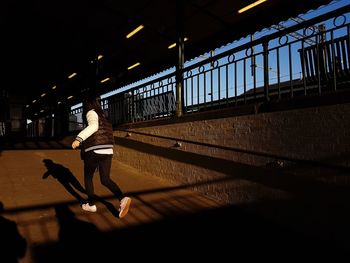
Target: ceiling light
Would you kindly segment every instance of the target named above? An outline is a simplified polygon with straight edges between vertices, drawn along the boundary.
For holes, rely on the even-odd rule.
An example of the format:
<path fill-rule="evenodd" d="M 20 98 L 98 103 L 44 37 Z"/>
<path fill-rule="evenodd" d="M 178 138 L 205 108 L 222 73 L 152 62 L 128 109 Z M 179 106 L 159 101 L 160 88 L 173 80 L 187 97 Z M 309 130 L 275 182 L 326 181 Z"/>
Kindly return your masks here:
<path fill-rule="evenodd" d="M 130 70 L 140 65 L 140 63 L 138 62 L 133 65 L 128 67 L 128 70 Z"/>
<path fill-rule="evenodd" d="M 31 105 L 26 105 L 26 109 L 27 108 Z"/>
<path fill-rule="evenodd" d="M 170 45 L 169 44 L 168 49 L 169 49 L 173 48 L 178 44 L 174 43 Z M 184 41 L 187 41 L 189 39 L 186 37 L 185 36 Z"/>
<path fill-rule="evenodd" d="M 69 96 L 69 97 L 66 98 L 69 99 L 73 98 L 73 96 Z"/>
<path fill-rule="evenodd" d="M 41 94 L 41 98 L 42 97 L 46 96 L 46 93 L 42 93 L 44 94 Z"/>
<path fill-rule="evenodd" d="M 109 80 L 111 79 L 108 77 L 100 81 L 100 83 L 103 83 L 108 81 Z"/>
<path fill-rule="evenodd" d="M 58 87 L 56 85 L 52 87 L 52 90 L 54 90 Z"/>
<path fill-rule="evenodd" d="M 266 0 L 259 0 L 239 10 L 238 13 L 242 13 L 262 3 L 268 1 Z"/>
<path fill-rule="evenodd" d="M 138 32 L 144 28 L 144 27 L 145 26 L 141 25 L 139 26 L 127 35 L 126 38 L 130 38 L 131 37 Z"/>
<path fill-rule="evenodd" d="M 97 59 L 99 60 L 103 58 L 103 55 L 98 55 Z"/>
<path fill-rule="evenodd" d="M 168 49 L 174 48 L 176 45 L 176 43 L 174 43 L 170 45 L 169 44 Z"/>
<path fill-rule="evenodd" d="M 33 100 L 32 103 L 35 103 L 36 101 L 37 100 Z"/>
<path fill-rule="evenodd" d="M 67 77 L 70 79 L 76 76 L 77 74 L 78 73 L 73 73 Z"/>

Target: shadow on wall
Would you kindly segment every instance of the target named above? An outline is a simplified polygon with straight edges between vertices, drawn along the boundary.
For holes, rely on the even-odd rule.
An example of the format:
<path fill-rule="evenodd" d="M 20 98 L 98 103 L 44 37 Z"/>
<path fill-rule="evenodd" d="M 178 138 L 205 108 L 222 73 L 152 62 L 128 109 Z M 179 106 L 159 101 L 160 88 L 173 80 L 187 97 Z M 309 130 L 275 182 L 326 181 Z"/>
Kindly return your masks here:
<path fill-rule="evenodd" d="M 177 214 L 160 221 L 118 229 L 108 232 L 101 232 L 93 224 L 77 219 L 67 206 L 56 207 L 56 216 L 60 227 L 59 232 L 59 241 L 53 243 L 36 245 L 33 249 L 35 263 L 78 262 L 122 262 L 126 260 L 131 263 L 140 260 L 144 262 L 183 262 L 184 258 L 197 262 L 211 260 L 219 262 L 233 261 L 237 258 L 253 259 L 257 257 L 260 260 L 267 259 L 271 261 L 281 262 L 292 259 L 299 260 L 302 254 L 304 259 L 333 258 L 344 255 L 342 251 L 333 246 L 331 242 L 322 242 L 302 235 L 280 225 L 271 223 L 264 219 L 245 212 L 237 207 L 231 206 L 195 213 L 183 214 Z"/>
<path fill-rule="evenodd" d="M 149 156 L 164 158 L 164 162 L 169 160 L 177 162 L 176 167 L 183 165 L 192 165 L 180 171 L 191 171 L 191 175 L 187 176 L 183 173 L 178 175 L 179 179 L 178 183 L 185 184 L 180 180 L 186 180 L 192 184 L 203 182 L 203 177 L 200 173 L 202 168 L 215 172 L 210 180 L 215 181 L 220 178 L 228 178 L 226 182 L 195 186 L 192 188 L 230 203 L 239 203 L 248 210 L 285 225 L 291 226 L 300 231 L 325 240 L 331 240 L 341 245 L 350 245 L 347 240 L 350 235 L 350 190 L 350 173 L 348 167 L 327 167 L 301 163 L 271 163 L 266 167 L 258 167 L 240 163 L 229 160 L 188 152 L 173 148 L 167 148 L 133 140 L 129 138 L 118 138 L 118 145 L 135 151 L 135 155 L 148 154 L 145 160 L 150 161 Z M 341 156 L 342 160 L 350 158 L 349 154 L 345 153 Z M 335 157 L 329 157 L 320 161 L 338 159 Z M 145 164 L 144 171 L 149 167 Z M 137 159 L 142 162 L 142 156 Z M 169 174 L 177 171 L 168 171 Z"/>
<path fill-rule="evenodd" d="M 288 162 L 288 165 L 282 165 L 277 162 L 270 163 L 265 167 L 258 167 L 220 158 L 180 150 L 173 148 L 167 148 L 133 140 L 132 139 L 118 138 L 118 145 L 133 150 L 138 154 L 143 153 L 163 158 L 180 163 L 191 165 L 227 175 L 236 179 L 247 180 L 251 182 L 258 183 L 267 187 L 285 191 L 297 196 L 301 196 L 308 193 L 311 188 L 313 190 L 313 194 L 322 193 L 327 190 L 336 190 L 345 189 L 349 190 L 350 186 L 349 182 L 339 185 L 330 183 L 325 180 L 318 180 L 319 177 L 325 176 L 324 173 L 317 176 L 308 176 L 304 171 L 311 172 L 308 170 L 315 170 L 319 166 Z M 329 178 L 336 177 L 342 177 L 350 175 L 350 168 L 342 167 L 337 169 L 331 167 L 327 168 L 323 167 L 320 172 L 326 172 Z M 345 155 L 350 159 L 350 154 Z M 304 176 L 295 176 L 300 174 Z M 347 158 L 343 156 L 341 158 Z"/>
<path fill-rule="evenodd" d="M 350 171 L 350 166 L 348 161 L 350 158 L 350 152 L 344 152 L 333 156 L 320 159 L 316 160 L 310 160 L 298 159 L 285 156 L 282 156 L 270 153 L 254 151 L 240 148 L 236 148 L 228 146 L 219 145 L 208 143 L 189 140 L 184 139 L 158 135 L 145 133 L 142 132 L 123 130 L 128 133 L 126 134 L 126 138 L 115 137 L 116 142 L 118 145 L 120 141 L 123 146 L 127 145 L 127 138 L 130 137 L 133 133 L 147 137 L 153 138 L 164 139 L 170 142 L 176 141 L 174 147 L 181 147 L 182 143 L 185 143 L 191 145 L 195 145 L 203 147 L 207 147 L 218 150 L 222 150 L 230 152 L 262 157 L 266 159 L 273 159 L 272 163 L 273 162 L 278 162 L 286 164 L 292 164 L 317 166 L 329 168 L 345 170 Z"/>
<path fill-rule="evenodd" d="M 1 253 L 0 254 L 0 262 L 12 263 L 19 262 L 19 260 L 25 256 L 27 246 L 27 242 L 21 235 L 18 230 L 17 226 L 15 222 L 4 217 L 2 215 L 4 211 L 4 207 L 2 202 L 0 202 L 0 249 Z"/>

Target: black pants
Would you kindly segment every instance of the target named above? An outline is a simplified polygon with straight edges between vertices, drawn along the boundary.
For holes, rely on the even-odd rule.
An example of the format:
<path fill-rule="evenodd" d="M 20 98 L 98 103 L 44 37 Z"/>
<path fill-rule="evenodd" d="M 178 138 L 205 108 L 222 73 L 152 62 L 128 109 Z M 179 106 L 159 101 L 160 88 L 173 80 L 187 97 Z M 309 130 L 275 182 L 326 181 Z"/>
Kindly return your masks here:
<path fill-rule="evenodd" d="M 91 151 L 84 154 L 84 178 L 85 186 L 88 197 L 88 201 L 90 205 L 94 205 L 96 200 L 94 192 L 93 179 L 94 173 L 98 167 L 100 178 L 101 184 L 105 186 L 120 200 L 122 199 L 123 195 L 122 191 L 115 182 L 110 179 L 110 172 L 112 160 L 112 154 L 97 154 Z"/>

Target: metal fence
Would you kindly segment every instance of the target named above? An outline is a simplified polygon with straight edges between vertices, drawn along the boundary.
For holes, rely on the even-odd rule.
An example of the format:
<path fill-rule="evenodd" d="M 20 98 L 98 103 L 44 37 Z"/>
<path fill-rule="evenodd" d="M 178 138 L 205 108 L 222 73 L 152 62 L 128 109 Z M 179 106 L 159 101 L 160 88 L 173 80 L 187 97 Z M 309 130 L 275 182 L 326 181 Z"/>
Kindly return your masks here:
<path fill-rule="evenodd" d="M 272 30 L 270 34 L 232 48 L 207 59 L 185 67 L 183 71 L 183 114 L 190 114 L 196 112 L 227 107 L 235 107 L 241 105 L 272 101 L 289 100 L 302 96 L 320 96 L 341 90 L 349 87 L 350 75 L 350 29 L 349 18 L 350 6 L 342 8 L 289 27 L 283 30 Z M 176 108 L 176 72 L 174 72 L 125 91 L 113 95 L 102 100 L 103 106 L 115 126 L 124 123 L 137 122 L 174 116 Z M 81 120 L 81 109 L 71 111 L 71 116 L 75 116 L 76 120 Z"/>

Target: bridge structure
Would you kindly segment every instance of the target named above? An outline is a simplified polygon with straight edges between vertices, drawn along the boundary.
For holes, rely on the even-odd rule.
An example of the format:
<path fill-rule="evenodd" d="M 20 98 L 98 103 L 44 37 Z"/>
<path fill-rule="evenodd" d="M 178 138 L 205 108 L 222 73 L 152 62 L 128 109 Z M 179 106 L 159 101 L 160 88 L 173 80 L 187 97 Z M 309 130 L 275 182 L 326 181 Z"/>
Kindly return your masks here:
<path fill-rule="evenodd" d="M 349 183 L 350 79 L 350 5 L 344 1 L 291 1 L 289 8 L 282 8 L 285 2 L 275 0 L 265 1 L 242 13 L 247 1 L 167 1 L 170 7 L 165 8 L 163 1 L 151 0 L 141 4 L 136 1 L 115 4 L 105 0 L 95 6 L 91 3 L 72 4 L 70 11 L 64 9 L 64 1 L 55 3 L 55 8 L 39 1 L 28 1 L 22 4 L 5 4 L 3 22 L 7 27 L 3 49 L 9 51 L 4 55 L 5 75 L 0 91 L 0 222 L 1 262 L 61 262 L 65 261 L 106 262 L 121 260 L 213 259 L 219 261 L 235 257 L 274 260 L 316 258 L 333 260 L 349 256 Z M 85 212 L 80 207 L 84 194 L 82 163 L 78 152 L 69 148 L 74 137 L 84 126 L 80 102 L 91 90 L 102 95 L 102 105 L 114 126 L 115 152 L 112 168 L 112 177 L 133 200 L 129 214 L 124 219 L 118 219 L 118 201 L 94 177 L 98 198 L 96 214 Z M 46 160 L 51 160 L 61 172 L 48 174 Z M 136 28 L 140 31 L 127 38 L 127 33 Z M 27 45 L 21 45 L 19 36 L 26 37 Z M 16 77 L 12 69 L 18 69 L 22 78 Z M 255 36 L 242 42 L 242 37 Z"/>

